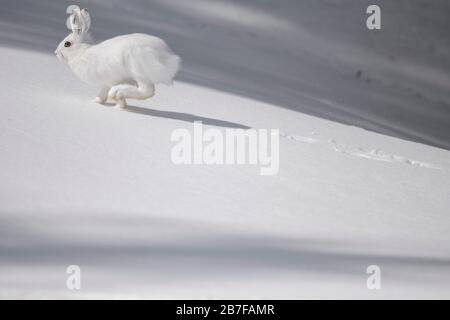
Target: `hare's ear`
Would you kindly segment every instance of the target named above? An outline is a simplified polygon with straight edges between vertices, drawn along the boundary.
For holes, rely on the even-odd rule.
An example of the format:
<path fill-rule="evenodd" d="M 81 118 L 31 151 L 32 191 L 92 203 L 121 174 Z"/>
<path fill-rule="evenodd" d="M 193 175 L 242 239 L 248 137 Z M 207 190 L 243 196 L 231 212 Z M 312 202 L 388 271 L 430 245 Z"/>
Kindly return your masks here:
<path fill-rule="evenodd" d="M 82 9 L 81 12 L 80 16 L 81 18 L 81 31 L 84 33 L 89 31 L 91 24 L 91 20 L 90 15 L 87 9 Z"/>
<path fill-rule="evenodd" d="M 71 5 L 67 7 L 66 12 L 66 13 L 70 15 L 78 11 L 79 13 L 80 9 L 78 5 Z"/>
<path fill-rule="evenodd" d="M 75 5 L 71 5 L 66 9 L 67 14 L 71 14 L 67 20 L 66 24 L 68 28 L 68 29 L 72 30 L 72 32 L 76 34 L 80 34 L 82 31 L 82 22 L 80 18 L 81 18 L 81 12 L 79 7 Z"/>
<path fill-rule="evenodd" d="M 81 22 L 80 24 L 79 17 L 75 14 L 72 15 L 68 17 L 70 18 L 67 19 L 67 23 L 66 23 L 69 30 L 76 34 L 80 34 L 82 31 Z"/>

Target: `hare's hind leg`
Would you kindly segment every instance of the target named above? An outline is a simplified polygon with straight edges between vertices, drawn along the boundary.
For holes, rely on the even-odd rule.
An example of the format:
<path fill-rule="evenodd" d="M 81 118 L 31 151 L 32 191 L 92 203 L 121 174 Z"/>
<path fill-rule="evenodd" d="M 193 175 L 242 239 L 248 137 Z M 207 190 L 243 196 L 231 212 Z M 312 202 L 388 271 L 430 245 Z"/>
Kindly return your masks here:
<path fill-rule="evenodd" d="M 95 102 L 100 104 L 104 104 L 106 101 L 108 97 L 108 93 L 110 89 L 109 87 L 102 87 L 101 91 L 99 93 L 95 99 Z"/>
<path fill-rule="evenodd" d="M 110 89 L 108 95 L 109 99 L 120 102 L 122 100 L 129 99 L 127 98 L 134 99 L 138 99 L 143 100 L 151 97 L 154 95 L 155 89 L 154 85 L 150 83 L 142 82 L 137 81 L 137 86 L 126 84 L 122 84 L 114 86 Z"/>

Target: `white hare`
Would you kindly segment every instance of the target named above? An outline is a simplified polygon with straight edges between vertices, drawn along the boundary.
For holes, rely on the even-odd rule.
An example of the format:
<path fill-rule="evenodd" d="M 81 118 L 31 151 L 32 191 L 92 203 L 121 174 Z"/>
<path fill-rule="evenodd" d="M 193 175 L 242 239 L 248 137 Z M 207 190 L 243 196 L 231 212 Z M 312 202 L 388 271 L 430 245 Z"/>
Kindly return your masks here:
<path fill-rule="evenodd" d="M 69 6 L 66 12 L 70 15 L 67 21 L 68 28 L 73 32 L 60 43 L 55 52 L 59 60 L 66 62 L 78 77 L 89 84 L 102 87 L 95 101 L 102 104 L 109 100 L 122 107 L 126 107 L 126 99 L 146 99 L 152 97 L 155 91 L 155 83 L 171 84 L 179 68 L 180 60 L 162 39 L 144 34 L 131 34 L 116 37 L 97 44 L 92 44 L 88 33 L 91 23 L 90 16 L 86 8 L 81 10 L 78 6 Z"/>

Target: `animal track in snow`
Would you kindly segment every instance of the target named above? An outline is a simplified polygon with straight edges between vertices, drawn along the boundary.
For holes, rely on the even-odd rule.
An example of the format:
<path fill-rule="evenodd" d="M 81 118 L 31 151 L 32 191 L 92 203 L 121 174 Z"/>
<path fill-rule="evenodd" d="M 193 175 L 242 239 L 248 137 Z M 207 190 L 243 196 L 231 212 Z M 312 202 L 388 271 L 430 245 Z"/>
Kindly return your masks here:
<path fill-rule="evenodd" d="M 433 164 L 428 163 L 420 161 L 397 155 L 387 153 L 380 150 L 376 149 L 367 150 L 360 147 L 356 148 L 351 148 L 343 145 L 339 145 L 335 140 L 332 139 L 327 141 L 330 145 L 330 148 L 336 152 L 367 159 L 378 161 L 382 161 L 394 163 L 401 163 L 413 166 L 425 168 L 436 169 L 441 169 L 441 168 Z"/>
<path fill-rule="evenodd" d="M 326 147 L 336 152 L 360 158 L 363 158 L 376 161 L 381 161 L 393 163 L 399 163 L 406 164 L 412 166 L 431 169 L 435 169 L 442 170 L 442 168 L 433 164 L 393 154 L 388 153 L 378 149 L 372 149 L 368 150 L 360 147 L 350 147 L 342 144 L 338 144 L 334 139 L 329 139 L 326 143 Z M 322 144 L 320 139 L 306 136 L 292 135 L 282 132 L 281 131 L 280 136 L 285 138 L 291 140 L 303 143 L 312 144 Z"/>
<path fill-rule="evenodd" d="M 290 140 L 298 141 L 299 142 L 312 144 L 320 141 L 318 139 L 304 136 L 295 135 L 291 135 L 284 133 L 280 133 L 280 136 L 286 138 Z"/>

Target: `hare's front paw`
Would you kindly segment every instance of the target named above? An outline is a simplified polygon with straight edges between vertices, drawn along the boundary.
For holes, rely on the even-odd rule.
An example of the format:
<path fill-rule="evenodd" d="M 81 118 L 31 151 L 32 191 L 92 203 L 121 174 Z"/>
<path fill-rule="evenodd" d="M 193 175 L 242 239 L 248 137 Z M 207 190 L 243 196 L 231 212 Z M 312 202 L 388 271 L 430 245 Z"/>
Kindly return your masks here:
<path fill-rule="evenodd" d="M 106 98 L 101 97 L 97 97 L 93 100 L 97 103 L 100 104 L 105 104 L 106 102 Z"/>
<path fill-rule="evenodd" d="M 109 93 L 110 88 L 106 87 L 103 87 L 96 98 L 95 97 L 95 102 L 101 104 L 105 104 L 107 100 L 108 96 L 108 91 Z"/>

